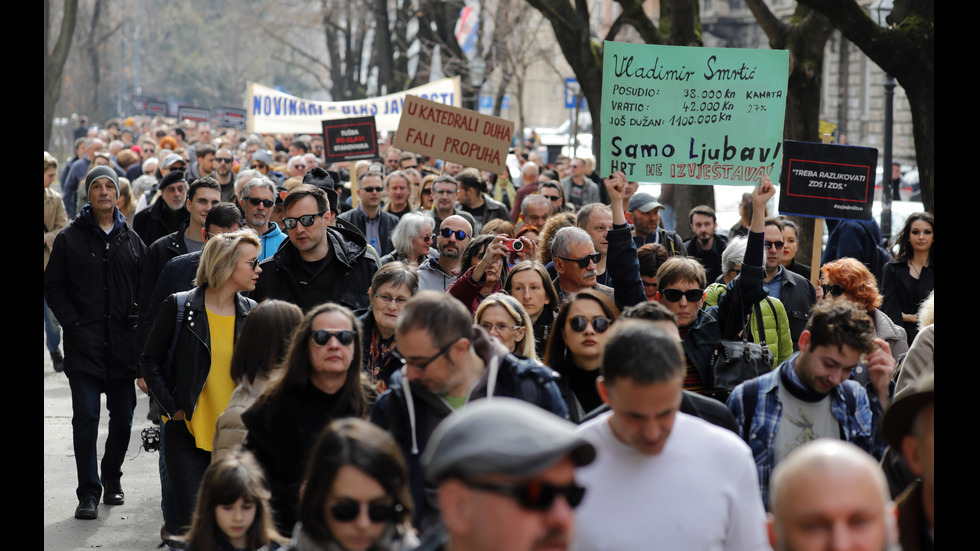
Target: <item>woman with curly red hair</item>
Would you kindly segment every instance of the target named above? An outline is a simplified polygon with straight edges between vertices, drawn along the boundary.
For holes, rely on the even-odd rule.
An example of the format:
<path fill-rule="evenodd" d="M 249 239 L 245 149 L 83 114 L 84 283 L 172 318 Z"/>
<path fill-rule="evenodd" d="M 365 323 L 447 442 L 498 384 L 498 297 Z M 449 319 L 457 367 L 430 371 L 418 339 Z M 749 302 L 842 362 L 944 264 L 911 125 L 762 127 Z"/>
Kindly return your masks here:
<path fill-rule="evenodd" d="M 824 297 L 837 297 L 842 295 L 862 306 L 871 317 L 874 323 L 876 336 L 885 340 L 890 346 L 892 355 L 896 360 L 909 349 L 905 329 L 895 323 L 879 309 L 884 299 L 878 290 L 876 279 L 864 264 L 853 258 L 842 258 L 824 265 L 822 271 Z M 860 380 L 862 374 L 867 380 L 867 373 L 855 372 L 856 377 Z"/>

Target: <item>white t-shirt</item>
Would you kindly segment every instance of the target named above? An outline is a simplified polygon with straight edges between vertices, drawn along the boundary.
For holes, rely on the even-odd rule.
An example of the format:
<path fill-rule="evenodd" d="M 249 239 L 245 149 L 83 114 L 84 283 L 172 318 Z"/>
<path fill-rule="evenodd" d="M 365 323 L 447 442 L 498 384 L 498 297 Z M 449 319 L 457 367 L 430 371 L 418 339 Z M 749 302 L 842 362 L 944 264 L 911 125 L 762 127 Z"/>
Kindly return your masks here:
<path fill-rule="evenodd" d="M 769 550 L 765 513 L 760 497 L 755 464 L 749 447 L 735 434 L 692 416 L 678 412 L 671 432 L 662 452 L 656 456 L 646 456 L 616 438 L 609 425 L 611 411 L 578 428 L 596 445 L 597 455 L 594 463 L 576 470 L 576 480 L 587 488 L 583 502 L 576 510 L 576 529 L 571 549 L 576 551 L 595 550 L 623 551 L 640 550 L 689 551 L 708 550 Z"/>

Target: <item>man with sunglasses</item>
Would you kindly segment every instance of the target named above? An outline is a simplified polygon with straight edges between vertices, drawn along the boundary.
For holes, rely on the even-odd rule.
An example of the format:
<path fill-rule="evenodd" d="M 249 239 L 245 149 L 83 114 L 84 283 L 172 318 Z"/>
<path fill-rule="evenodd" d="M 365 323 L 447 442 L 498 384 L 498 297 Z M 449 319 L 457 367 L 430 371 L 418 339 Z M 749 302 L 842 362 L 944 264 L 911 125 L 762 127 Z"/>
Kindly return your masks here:
<path fill-rule="evenodd" d="M 222 191 L 222 201 L 228 202 L 233 200 L 236 176 L 233 170 L 233 166 L 234 158 L 231 150 L 227 148 L 219 148 L 215 155 L 215 167 L 214 176 L 221 187 Z"/>
<path fill-rule="evenodd" d="M 574 533 L 575 511 L 587 491 L 575 481 L 577 469 L 593 462 L 597 452 L 590 441 L 575 432 L 573 424 L 520 401 L 504 398 L 480 401 L 450 416 L 435 432 L 423 458 L 427 479 L 436 486 L 445 532 L 432 534 L 428 549 L 495 550 L 529 551 L 543 549 L 567 549 Z"/>
<path fill-rule="evenodd" d="M 742 383 L 733 390 L 726 403 L 734 415 L 740 433 L 752 449 L 757 467 L 762 499 L 769 505 L 769 481 L 773 469 L 792 450 L 820 437 L 849 441 L 880 460 L 885 445 L 880 430 L 884 407 L 888 405 L 895 366 L 890 347 L 885 340 L 875 337 L 873 319 L 860 307 L 844 298 L 823 300 L 815 306 L 799 342 L 799 351 L 771 372 Z M 849 379 L 852 371 L 867 371 L 870 383 L 865 386 Z"/>
<path fill-rule="evenodd" d="M 390 236 L 398 222 L 398 218 L 392 214 L 382 211 L 381 206 L 384 174 L 369 170 L 361 175 L 358 179 L 356 192 L 358 199 L 357 207 L 341 214 L 339 218 L 353 224 L 366 238 L 367 242 L 375 248 L 383 256 L 392 252 L 393 248 Z"/>
<path fill-rule="evenodd" d="M 371 421 L 392 433 L 409 463 L 411 491 L 417 507 L 412 522 L 423 534 L 439 520 L 434 486 L 425 485 L 419 459 L 436 427 L 453 412 L 468 407 L 468 403 L 491 396 L 516 398 L 532 404 L 563 418 L 567 418 L 568 410 L 556 384 L 557 374 L 533 360 L 519 358 L 473 323 L 471 313 L 460 301 L 441 291 L 421 291 L 408 301 L 398 319 L 395 337 L 397 345 L 391 354 L 404 365 L 390 376 L 388 390 L 378 398 L 372 411 Z M 500 435 L 493 433 L 481 433 L 478 438 L 492 440 Z"/>
<path fill-rule="evenodd" d="M 469 223 L 463 217 L 456 215 L 451 215 L 443 221 L 437 233 L 436 246 L 439 253 L 439 258 L 430 257 L 419 266 L 419 290 L 432 290 L 442 292 L 446 292 L 457 279 L 462 271 L 460 264 L 462 254 L 471 239 L 472 229 Z"/>
<path fill-rule="evenodd" d="M 700 549 L 767 550 L 764 510 L 758 492 L 755 464 L 748 446 L 731 431 L 679 411 L 683 400 L 684 359 L 676 335 L 646 321 L 621 319 L 613 327 L 607 339 L 597 386 L 601 397 L 611 410 L 579 426 L 579 432 L 597 446 L 597 460 L 576 474 L 587 491 L 578 513 L 578 530 L 571 546 L 573 550 L 658 548 L 676 550 Z"/>
<path fill-rule="evenodd" d="M 551 250 L 554 265 L 558 275 L 553 282 L 560 300 L 564 301 L 566 296 L 584 289 L 594 289 L 607 295 L 610 299 L 614 301 L 614 290 L 610 287 L 601 284 L 596 281 L 597 267 L 602 255 L 596 252 L 592 238 L 586 231 L 578 227 L 568 227 L 558 230 L 552 243 Z"/>
<path fill-rule="evenodd" d="M 775 194 L 775 189 L 768 177 L 763 177 L 761 184 L 752 193 L 754 209 L 751 228 L 740 275 L 729 284 L 729 290 L 721 295 L 718 305 L 702 310 L 707 281 L 704 268 L 695 258 L 675 256 L 670 258 L 657 270 L 658 291 L 656 299 L 674 313 L 681 333 L 687 366 L 683 387 L 688 390 L 711 395 L 714 391 L 712 370 L 713 352 L 722 338 L 731 338 L 738 333 L 754 305 L 766 296 L 762 282 L 764 274 L 763 246 L 764 236 L 763 214 L 766 202 Z M 741 302 L 736 302 L 736 297 L 741 297 Z"/>
<path fill-rule="evenodd" d="M 765 234 L 766 272 L 765 283 L 769 296 L 781 300 L 787 312 L 794 351 L 799 351 L 798 341 L 806 325 L 810 309 L 816 302 L 815 287 L 804 277 L 783 267 L 781 261 L 783 254 L 783 223 L 774 217 L 766 217 L 765 222 Z"/>
<path fill-rule="evenodd" d="M 242 198 L 241 203 L 247 224 L 258 233 L 261 243 L 260 261 L 272 256 L 287 237 L 270 218 L 274 206 L 277 193 L 275 185 L 265 177 L 260 175 L 249 180 L 242 188 L 241 194 Z"/>
<path fill-rule="evenodd" d="M 365 256 L 366 248 L 364 244 L 351 239 L 340 229 L 332 227 L 336 215 L 324 190 L 308 184 L 300 184 L 285 196 L 283 224 L 289 239 L 271 257 L 262 262 L 262 272 L 252 296 L 257 301 L 272 298 L 294 303 L 306 312 L 324 302 L 335 302 L 353 310 L 370 307 L 367 291 L 378 265 L 374 260 Z"/>

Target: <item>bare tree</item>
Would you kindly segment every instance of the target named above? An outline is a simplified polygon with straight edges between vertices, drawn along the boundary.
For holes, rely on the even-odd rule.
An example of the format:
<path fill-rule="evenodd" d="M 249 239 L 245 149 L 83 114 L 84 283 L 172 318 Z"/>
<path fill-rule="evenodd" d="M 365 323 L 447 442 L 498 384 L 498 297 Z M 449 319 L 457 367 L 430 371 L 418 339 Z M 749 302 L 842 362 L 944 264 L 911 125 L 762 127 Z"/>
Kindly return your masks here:
<path fill-rule="evenodd" d="M 44 146 L 46 151 L 49 147 L 52 127 L 56 105 L 61 96 L 63 70 L 70 50 L 77 16 L 78 0 L 66 0 L 64 4 L 59 33 L 53 49 L 49 52 L 51 19 L 50 0 L 44 0 L 44 98 L 43 102 Z"/>

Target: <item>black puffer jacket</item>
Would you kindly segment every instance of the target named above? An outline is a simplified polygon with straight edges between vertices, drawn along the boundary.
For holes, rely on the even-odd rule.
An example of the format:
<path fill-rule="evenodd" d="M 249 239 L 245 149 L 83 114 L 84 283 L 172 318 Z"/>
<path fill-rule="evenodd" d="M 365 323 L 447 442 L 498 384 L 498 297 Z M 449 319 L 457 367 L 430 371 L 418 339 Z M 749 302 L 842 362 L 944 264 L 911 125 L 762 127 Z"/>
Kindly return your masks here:
<path fill-rule="evenodd" d="M 251 297 L 258 301 L 269 298 L 283 300 L 298 305 L 305 313 L 318 305 L 328 301 L 344 305 L 352 310 L 370 307 L 367 290 L 378 267 L 376 261 L 365 257 L 366 244 L 362 235 L 355 231 L 339 227 L 327 227 L 326 231 L 330 244 L 330 263 L 307 282 L 300 282 L 297 267 L 303 261 L 292 242 L 283 242 L 276 254 L 261 263 L 262 272 Z"/>
<path fill-rule="evenodd" d="M 167 362 L 174 336 L 178 311 L 177 302 L 178 294 L 170 295 L 164 302 L 150 333 L 140 360 L 140 370 L 150 393 L 170 419 L 176 411 L 183 409 L 187 420 L 191 420 L 201 392 L 207 380 L 211 365 L 210 336 L 206 310 L 204 289 L 199 287 L 189 291 L 185 301 L 183 318 L 174 348 L 173 369 L 168 369 Z M 236 316 L 234 333 L 236 340 L 246 316 L 256 303 L 236 293 Z"/>
<path fill-rule="evenodd" d="M 114 226 L 107 235 L 96 223 L 90 205 L 86 205 L 75 219 L 56 237 L 47 268 L 44 272 L 44 293 L 49 306 L 62 325 L 64 332 L 66 373 L 81 372 L 107 380 L 137 377 L 137 341 L 136 334 L 138 283 L 146 252 L 144 244 L 126 223 L 125 218 L 118 209 L 114 209 Z"/>

